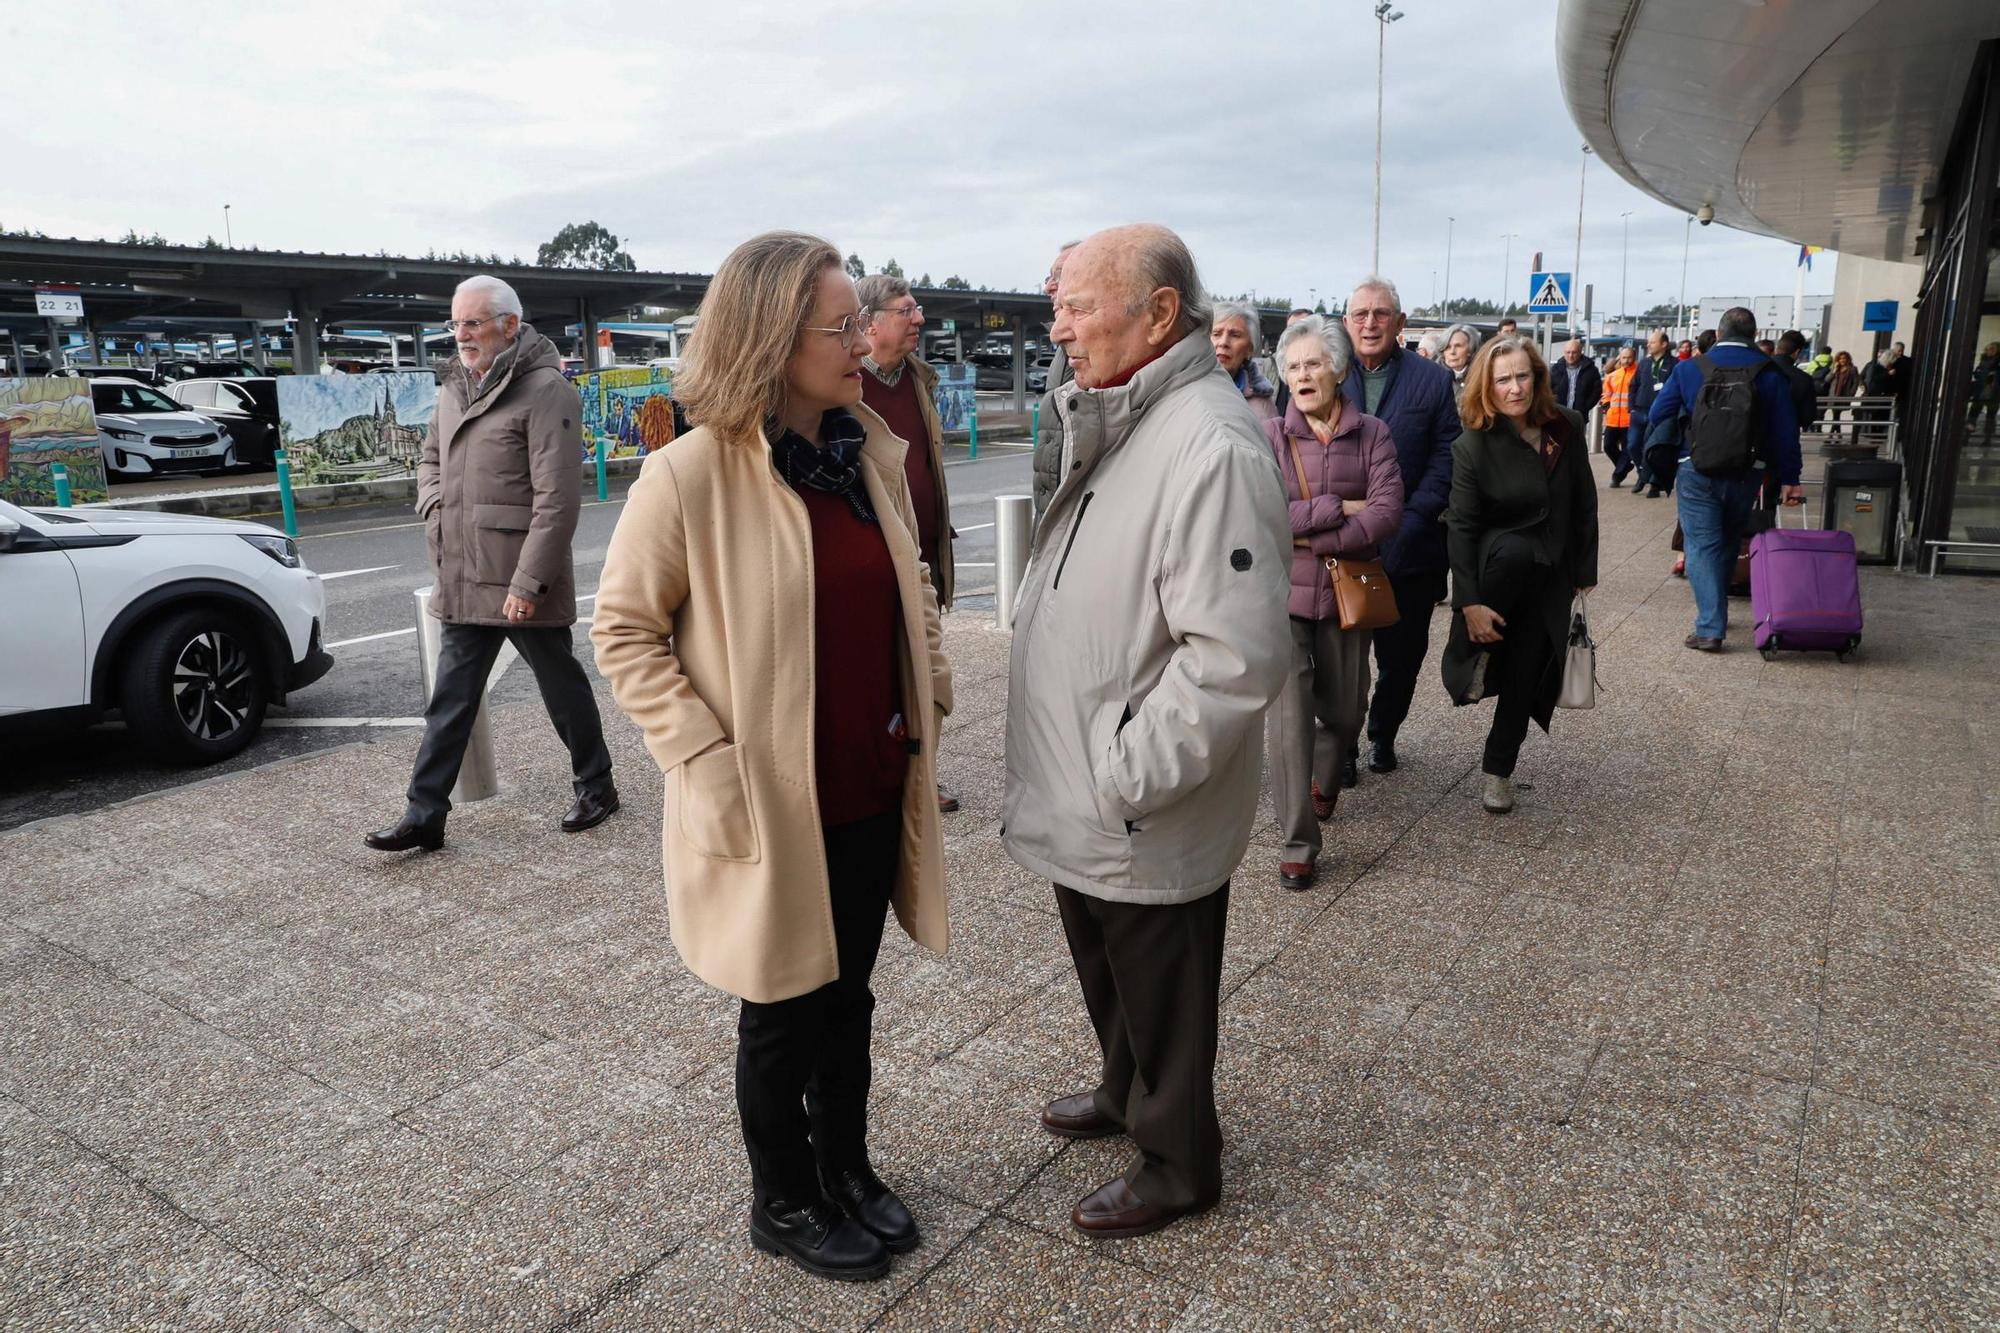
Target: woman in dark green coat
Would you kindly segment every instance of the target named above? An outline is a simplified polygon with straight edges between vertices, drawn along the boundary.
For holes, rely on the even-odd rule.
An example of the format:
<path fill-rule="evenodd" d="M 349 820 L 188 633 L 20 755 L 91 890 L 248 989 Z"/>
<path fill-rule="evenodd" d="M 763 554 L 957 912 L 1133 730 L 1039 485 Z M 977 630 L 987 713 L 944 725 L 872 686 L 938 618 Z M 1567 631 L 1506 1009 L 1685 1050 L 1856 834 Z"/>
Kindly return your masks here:
<path fill-rule="evenodd" d="M 1554 401 L 1547 366 L 1529 338 L 1508 335 L 1481 348 L 1469 372 L 1460 411 L 1464 432 L 1454 444 L 1451 500 L 1445 515 L 1454 611 L 1450 640 L 1442 660 L 1443 679 L 1455 704 L 1470 704 L 1498 695 L 1495 716 L 1485 745 L 1483 806 L 1491 813 L 1507 813 L 1515 805 L 1511 777 L 1531 718 L 1547 731 L 1560 689 L 1572 600 L 1594 588 L 1597 578 L 1598 538 L 1597 499 L 1583 419 Z"/>

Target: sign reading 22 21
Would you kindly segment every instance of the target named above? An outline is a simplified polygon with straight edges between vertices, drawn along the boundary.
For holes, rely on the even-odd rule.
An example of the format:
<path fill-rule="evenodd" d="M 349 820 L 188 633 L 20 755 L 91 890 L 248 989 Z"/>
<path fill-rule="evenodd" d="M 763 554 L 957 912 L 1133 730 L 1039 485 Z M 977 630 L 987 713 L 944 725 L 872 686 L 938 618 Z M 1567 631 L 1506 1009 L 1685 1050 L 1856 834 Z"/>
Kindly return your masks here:
<path fill-rule="evenodd" d="M 37 287 L 35 291 L 36 311 L 39 316 L 55 318 L 82 318 L 84 312 L 81 292 L 75 288 L 49 287 Z"/>

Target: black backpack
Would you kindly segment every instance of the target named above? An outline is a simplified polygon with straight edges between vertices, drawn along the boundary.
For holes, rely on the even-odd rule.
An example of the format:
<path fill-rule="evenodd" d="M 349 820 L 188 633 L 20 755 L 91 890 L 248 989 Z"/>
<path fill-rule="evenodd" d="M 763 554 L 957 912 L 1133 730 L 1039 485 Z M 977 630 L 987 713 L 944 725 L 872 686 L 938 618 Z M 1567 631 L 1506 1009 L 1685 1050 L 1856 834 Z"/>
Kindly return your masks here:
<path fill-rule="evenodd" d="M 1694 358 L 1702 380 L 1691 414 L 1689 460 L 1703 475 L 1726 474 L 1746 470 L 1756 458 L 1760 431 L 1754 385 L 1757 377 L 1775 365 L 1766 357 L 1741 367 L 1721 367 L 1705 353 Z"/>

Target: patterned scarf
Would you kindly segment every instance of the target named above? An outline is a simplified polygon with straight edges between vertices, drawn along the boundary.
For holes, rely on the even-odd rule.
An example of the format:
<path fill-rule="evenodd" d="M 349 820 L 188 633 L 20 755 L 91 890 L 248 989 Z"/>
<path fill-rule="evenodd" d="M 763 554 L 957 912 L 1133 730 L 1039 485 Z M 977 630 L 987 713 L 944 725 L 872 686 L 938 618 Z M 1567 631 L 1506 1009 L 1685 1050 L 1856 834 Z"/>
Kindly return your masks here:
<path fill-rule="evenodd" d="M 774 461 L 786 482 L 796 490 L 806 488 L 843 497 L 859 519 L 880 526 L 860 477 L 859 462 L 866 431 L 860 420 L 844 409 L 834 408 L 823 414 L 821 429 L 823 444 L 817 447 L 795 432 L 781 428 L 775 420 L 767 424 L 766 436 L 777 436 L 772 446 Z"/>

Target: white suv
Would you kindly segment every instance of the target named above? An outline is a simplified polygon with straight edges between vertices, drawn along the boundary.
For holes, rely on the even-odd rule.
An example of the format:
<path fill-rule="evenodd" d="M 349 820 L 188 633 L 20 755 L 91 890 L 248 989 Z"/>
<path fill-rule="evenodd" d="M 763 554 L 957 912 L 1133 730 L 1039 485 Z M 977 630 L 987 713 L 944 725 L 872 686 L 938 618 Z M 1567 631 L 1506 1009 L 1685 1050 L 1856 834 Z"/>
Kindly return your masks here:
<path fill-rule="evenodd" d="M 321 644 L 326 599 L 321 579 L 302 564 L 295 542 L 261 524 L 117 509 L 25 509 L 0 500 L 0 719 L 35 714 L 69 714 L 89 722 L 116 708 L 139 743 L 176 762 L 207 763 L 229 757 L 247 746 L 261 727 L 266 708 L 323 676 L 333 663 Z"/>
<path fill-rule="evenodd" d="M 97 378 L 89 381 L 102 454 L 108 475 L 153 476 L 171 473 L 219 471 L 235 465 L 234 443 L 226 427 L 187 408 L 153 388 L 128 378 Z"/>

